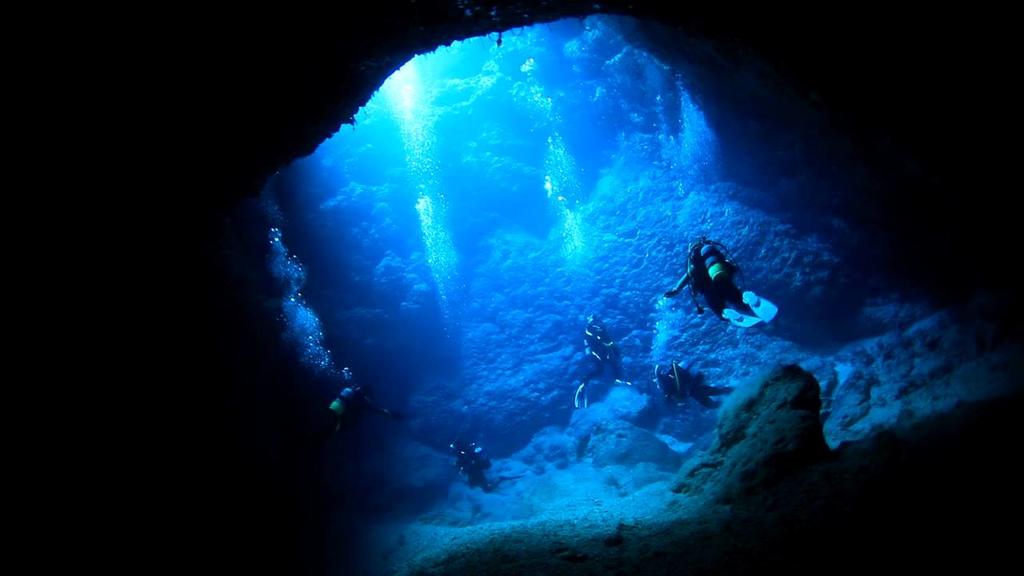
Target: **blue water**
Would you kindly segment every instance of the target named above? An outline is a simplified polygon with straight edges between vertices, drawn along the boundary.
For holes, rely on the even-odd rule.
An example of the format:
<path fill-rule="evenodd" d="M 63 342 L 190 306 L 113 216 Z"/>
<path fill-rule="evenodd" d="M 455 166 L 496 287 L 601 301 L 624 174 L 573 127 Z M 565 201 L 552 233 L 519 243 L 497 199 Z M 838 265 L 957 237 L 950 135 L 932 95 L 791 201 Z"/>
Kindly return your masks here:
<path fill-rule="evenodd" d="M 699 82 L 628 41 L 615 20 L 588 18 L 506 32 L 500 48 L 493 37 L 470 39 L 418 57 L 392 75 L 356 117 L 311 155 L 283 169 L 265 189 L 269 270 L 279 286 L 282 336 L 310 377 L 293 385 L 308 387 L 322 413 L 339 391 L 338 370 L 349 365 L 379 405 L 403 415 L 400 421 L 369 413 L 355 426 L 324 435 L 327 480 L 337 495 L 338 515 L 368 523 L 461 526 L 534 518 L 599 498 L 606 506 L 652 486 L 666 487 L 681 460 L 709 443 L 717 413 L 696 403 L 668 403 L 652 383 L 654 365 L 678 360 L 714 386 L 743 387 L 781 362 L 800 362 L 834 390 L 859 376 L 843 350 L 923 319 L 937 323 L 934 311 L 850 266 L 859 239 L 825 201 L 806 208 L 771 193 L 798 188 L 804 174 L 776 172 L 754 179 L 729 151 L 763 144 L 732 141 L 717 132 Z M 702 234 L 725 243 L 741 267 L 739 282 L 779 305 L 777 319 L 745 330 L 696 310 L 687 290 L 673 301 L 660 297 L 684 273 L 687 244 Z M 618 346 L 628 386 L 616 383 L 608 370 L 591 383 L 587 409 L 573 409 L 574 391 L 591 366 L 582 341 L 587 317 L 600 316 Z M 496 463 L 488 475 L 523 475 L 488 494 L 468 487 L 454 469 L 447 447 L 457 437 L 482 444 Z M 816 180 L 817 198 L 841 193 L 842 181 Z M 846 418 L 833 433 L 851 430 L 873 416 L 868 412 Z M 775 142 L 765 141 L 759 164 L 776 155 Z M 895 367 L 875 385 L 898 387 Z"/>

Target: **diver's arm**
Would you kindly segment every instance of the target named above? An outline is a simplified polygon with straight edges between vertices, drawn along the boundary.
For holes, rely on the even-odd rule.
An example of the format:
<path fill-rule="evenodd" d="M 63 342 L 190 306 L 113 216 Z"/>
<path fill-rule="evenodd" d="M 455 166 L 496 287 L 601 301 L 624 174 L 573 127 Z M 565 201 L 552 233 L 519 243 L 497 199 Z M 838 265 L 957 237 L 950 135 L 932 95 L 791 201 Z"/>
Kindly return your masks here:
<path fill-rule="evenodd" d="M 668 291 L 664 293 L 664 297 L 669 298 L 675 297 L 685 286 L 690 280 L 689 270 L 687 271 L 672 290 Z"/>
<path fill-rule="evenodd" d="M 397 415 L 389 410 L 378 405 L 369 395 L 364 392 L 360 395 L 364 407 L 370 410 L 390 417 L 397 418 Z"/>
<path fill-rule="evenodd" d="M 380 414 L 396 419 L 400 419 L 402 417 L 400 415 L 386 408 L 384 408 L 373 403 L 369 404 L 370 409 Z"/>

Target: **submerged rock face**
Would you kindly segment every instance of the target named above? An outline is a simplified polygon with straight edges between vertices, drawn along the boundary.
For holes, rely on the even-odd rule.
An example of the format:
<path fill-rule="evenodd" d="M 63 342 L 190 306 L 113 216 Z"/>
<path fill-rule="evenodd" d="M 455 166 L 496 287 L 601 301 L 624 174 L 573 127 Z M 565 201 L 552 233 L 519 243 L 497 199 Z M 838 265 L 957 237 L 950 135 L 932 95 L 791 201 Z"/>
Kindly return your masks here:
<path fill-rule="evenodd" d="M 575 448 L 577 459 L 590 459 L 596 468 L 614 465 L 637 465 L 643 463 L 651 463 L 665 470 L 673 470 L 678 467 L 681 460 L 680 456 L 652 432 L 616 417 L 609 417 L 610 410 L 596 410 L 578 411 L 566 431 L 566 437 Z"/>
<path fill-rule="evenodd" d="M 653 432 L 629 422 L 645 407 L 647 397 L 631 390 L 617 390 L 610 394 L 607 401 L 576 411 L 565 429 L 552 426 L 538 432 L 524 448 L 511 458 L 534 468 L 540 473 L 546 468 L 564 469 L 573 462 L 589 461 L 596 469 L 611 466 L 633 466 L 647 463 L 664 471 L 675 471 L 681 462 L 681 456 Z"/>
<path fill-rule="evenodd" d="M 1008 395 L 1024 383 L 1024 354 L 1019 343 L 1008 336 L 1010 328 L 1000 319 L 976 304 L 965 309 L 959 319 L 950 311 L 935 312 L 918 320 L 901 322 L 880 336 L 852 343 L 830 357 L 822 359 L 826 368 L 812 370 L 821 376 L 826 437 L 830 446 L 865 438 L 876 432 L 898 425 L 905 425 L 954 408 L 962 402 L 988 399 Z"/>
<path fill-rule="evenodd" d="M 411 574 L 678 574 L 747 574 L 758 571 L 819 575 L 823 570 L 854 573 L 883 566 L 903 570 L 973 569 L 992 570 L 1012 559 L 1014 535 L 1000 524 L 1017 518 L 1024 510 L 1024 499 L 1017 489 L 1024 473 L 1005 456 L 1015 450 L 1020 439 L 1014 420 L 1024 406 L 1024 396 L 963 406 L 956 412 L 935 416 L 907 428 L 886 431 L 828 452 L 817 419 L 816 383 L 807 372 L 793 365 L 778 369 L 726 408 L 718 438 L 706 457 L 682 470 L 678 495 L 662 511 L 635 521 L 625 510 L 584 513 L 555 522 L 528 522 L 489 528 L 485 526 L 453 548 L 397 568 L 395 572 Z"/>
<path fill-rule="evenodd" d="M 821 461 L 828 453 L 820 421 L 820 403 L 818 383 L 810 373 L 794 364 L 776 369 L 753 390 L 739 390 L 723 409 L 718 427 L 717 438 L 708 453 L 685 463 L 676 492 L 704 495 L 728 501 L 763 490 L 780 477 Z"/>

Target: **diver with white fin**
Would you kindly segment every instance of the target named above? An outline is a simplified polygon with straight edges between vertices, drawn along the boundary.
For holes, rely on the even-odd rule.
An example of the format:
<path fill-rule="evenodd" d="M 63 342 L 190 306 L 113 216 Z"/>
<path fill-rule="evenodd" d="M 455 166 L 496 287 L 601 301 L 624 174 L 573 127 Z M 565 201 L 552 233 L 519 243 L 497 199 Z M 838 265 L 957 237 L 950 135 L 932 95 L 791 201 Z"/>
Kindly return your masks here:
<path fill-rule="evenodd" d="M 574 407 L 579 408 L 585 408 L 589 405 L 587 391 L 587 386 L 590 381 L 602 375 L 606 366 L 611 366 L 616 384 L 623 384 L 631 386 L 631 382 L 625 380 L 621 359 L 621 354 L 614 340 L 609 337 L 605 325 L 592 314 L 588 316 L 584 342 L 586 354 L 593 362 L 592 367 L 583 378 L 574 395 Z"/>
<path fill-rule="evenodd" d="M 703 308 L 697 300 L 697 293 L 702 294 L 708 306 L 718 316 L 740 327 L 747 328 L 762 322 L 769 322 L 774 319 L 778 312 L 777 305 L 751 291 L 742 291 L 735 285 L 735 277 L 740 268 L 727 255 L 727 250 L 722 243 L 702 237 L 688 247 L 687 271 L 672 289 L 664 293 L 664 297 L 671 298 L 679 294 L 688 283 L 698 314 L 703 313 Z"/>

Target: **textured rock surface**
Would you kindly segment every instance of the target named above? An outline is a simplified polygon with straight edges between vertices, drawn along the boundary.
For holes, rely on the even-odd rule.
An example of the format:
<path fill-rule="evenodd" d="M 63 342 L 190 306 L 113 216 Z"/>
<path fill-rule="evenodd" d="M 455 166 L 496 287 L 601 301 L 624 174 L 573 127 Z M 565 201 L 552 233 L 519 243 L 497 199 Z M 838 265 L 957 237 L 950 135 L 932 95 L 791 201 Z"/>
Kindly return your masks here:
<path fill-rule="evenodd" d="M 715 441 L 708 452 L 687 462 L 680 473 L 680 483 L 674 490 L 683 493 L 701 493 L 707 497 L 729 502 L 770 488 L 771 484 L 787 474 L 806 468 L 821 461 L 829 452 L 821 430 L 819 388 L 813 376 L 797 366 L 790 365 L 775 370 L 759 385 L 742 389 L 730 397 L 722 410 Z"/>
<path fill-rule="evenodd" d="M 825 401 L 825 432 L 830 445 L 862 438 L 881 429 L 915 421 L 933 413 L 949 411 L 962 402 L 1000 397 L 1020 388 L 1024 371 L 1024 351 L 1018 343 L 1006 340 L 999 320 L 980 313 L 977 304 L 961 312 L 964 317 L 958 318 L 950 311 L 932 314 L 877 337 L 851 344 L 836 354 L 820 361 L 827 368 L 819 371 L 823 376 L 822 388 Z"/>
<path fill-rule="evenodd" d="M 1024 501 L 1016 487 L 1023 477 L 1020 468 L 1004 458 L 1020 441 L 1013 421 L 1024 401 L 1020 396 L 993 402 L 964 405 L 958 413 L 930 418 L 908 427 L 852 442 L 829 455 L 819 428 L 815 430 L 813 380 L 803 371 L 789 367 L 776 372 L 761 385 L 752 386 L 742 404 L 750 414 L 732 414 L 719 430 L 720 437 L 700 468 L 684 466 L 682 493 L 666 499 L 662 491 L 609 511 L 596 507 L 565 514 L 559 521 L 540 519 L 452 532 L 407 530 L 408 537 L 422 550 L 439 547 L 444 551 L 419 557 L 396 554 L 396 572 L 406 574 L 522 574 L 676 574 L 745 574 L 754 569 L 818 575 L 825 566 L 838 573 L 853 573 L 885 565 L 895 569 L 937 570 L 943 567 L 994 569 L 1012 557 L 1012 535 L 998 523 L 1016 518 L 1024 509 Z"/>

